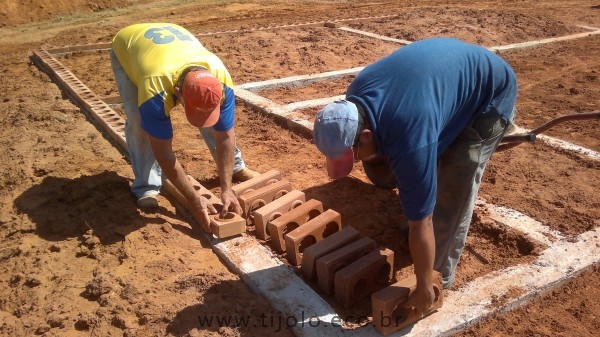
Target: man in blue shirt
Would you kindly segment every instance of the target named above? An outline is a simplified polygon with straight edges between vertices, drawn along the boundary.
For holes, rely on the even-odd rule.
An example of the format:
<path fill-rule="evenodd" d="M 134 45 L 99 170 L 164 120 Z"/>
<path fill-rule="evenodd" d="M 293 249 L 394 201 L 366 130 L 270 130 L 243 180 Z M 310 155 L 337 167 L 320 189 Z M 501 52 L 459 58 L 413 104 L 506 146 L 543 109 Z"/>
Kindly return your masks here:
<path fill-rule="evenodd" d="M 450 38 L 430 38 L 405 46 L 362 70 L 348 87 L 345 100 L 331 103 L 320 111 L 314 123 L 314 141 L 319 150 L 327 156 L 327 168 L 330 178 L 337 179 L 350 174 L 354 161 L 361 160 L 367 163 L 374 158 L 387 157 L 396 180 L 404 213 L 408 221 L 408 239 L 417 279 L 417 288 L 406 303 L 421 313 L 430 307 L 434 299 L 432 284 L 433 269 L 442 273 L 444 287 L 449 287 L 455 279 L 455 270 L 464 246 L 483 172 L 486 164 L 514 118 L 514 106 L 517 94 L 516 78 L 510 66 L 495 54 L 481 47 Z"/>

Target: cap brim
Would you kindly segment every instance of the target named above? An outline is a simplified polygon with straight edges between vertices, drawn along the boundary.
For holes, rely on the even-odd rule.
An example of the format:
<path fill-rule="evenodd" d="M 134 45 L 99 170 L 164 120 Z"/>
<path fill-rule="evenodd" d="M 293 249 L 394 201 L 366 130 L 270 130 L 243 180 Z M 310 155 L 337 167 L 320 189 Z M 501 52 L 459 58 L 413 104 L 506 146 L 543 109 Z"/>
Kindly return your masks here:
<path fill-rule="evenodd" d="M 220 114 L 220 104 L 218 104 L 214 110 L 209 113 L 205 113 L 201 114 L 196 112 L 185 109 L 185 113 L 189 123 L 194 126 L 201 128 L 210 127 L 214 125 L 218 122 Z"/>
<path fill-rule="evenodd" d="M 327 172 L 330 178 L 335 179 L 339 179 L 345 177 L 350 174 L 353 168 L 354 160 L 354 154 L 352 148 L 350 147 L 339 157 L 335 159 L 332 159 L 328 157 L 326 159 L 327 168 Z"/>

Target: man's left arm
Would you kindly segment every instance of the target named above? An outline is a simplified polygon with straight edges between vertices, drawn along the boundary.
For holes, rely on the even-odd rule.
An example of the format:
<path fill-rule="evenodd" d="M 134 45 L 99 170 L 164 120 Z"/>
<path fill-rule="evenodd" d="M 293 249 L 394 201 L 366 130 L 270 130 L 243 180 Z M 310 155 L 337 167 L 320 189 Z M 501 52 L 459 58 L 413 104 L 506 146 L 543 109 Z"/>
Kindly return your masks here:
<path fill-rule="evenodd" d="M 432 216 L 431 214 L 424 219 L 416 221 L 408 221 L 409 227 L 409 247 L 413 261 L 417 280 L 417 285 L 415 290 L 410 296 L 406 303 L 406 307 L 414 307 L 418 315 L 420 315 L 429 309 L 433 303 L 435 296 L 433 289 L 433 269 L 435 254 L 435 240 L 433 228 Z"/>
<path fill-rule="evenodd" d="M 433 211 L 435 203 L 437 175 L 437 143 L 432 143 L 422 146 L 413 146 L 411 151 L 407 153 L 398 153 L 394 158 L 393 165 L 399 189 L 405 215 L 408 219 L 409 231 L 408 235 L 409 247 L 413 261 L 417 283 L 415 291 L 411 294 L 405 304 L 406 307 L 413 307 L 419 316 L 430 308 L 435 298 L 433 287 L 433 270 L 435 258 L 435 239 L 433 223 Z"/>
<path fill-rule="evenodd" d="M 221 198 L 223 205 L 222 215 L 231 210 L 238 214 L 242 214 L 241 206 L 231 188 L 232 186 L 232 180 L 234 160 L 235 142 L 235 130 L 232 128 L 227 131 L 215 131 L 216 149 L 216 163 L 221 186 Z"/>

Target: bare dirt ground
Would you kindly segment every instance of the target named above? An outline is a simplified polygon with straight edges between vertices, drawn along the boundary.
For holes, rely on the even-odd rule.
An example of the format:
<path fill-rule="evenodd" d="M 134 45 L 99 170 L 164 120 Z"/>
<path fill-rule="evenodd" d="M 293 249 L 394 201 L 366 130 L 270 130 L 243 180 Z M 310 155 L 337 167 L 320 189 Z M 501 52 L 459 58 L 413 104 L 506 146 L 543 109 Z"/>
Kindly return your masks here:
<path fill-rule="evenodd" d="M 73 0 L 24 1 L 8 0 L 0 11 L 1 114 L 0 121 L 0 262 L 0 336 L 292 336 L 291 332 L 258 322 L 257 317 L 274 314 L 267 301 L 251 292 L 234 272 L 229 271 L 167 198 L 161 196 L 159 211 L 147 214 L 136 209 L 128 188 L 133 175 L 126 159 L 49 78 L 29 61 L 34 48 L 106 42 L 122 27 L 135 22 L 166 21 L 180 24 L 197 34 L 232 31 L 226 34 L 200 35 L 201 42 L 224 60 L 236 84 L 364 66 L 388 54 L 400 45 L 316 25 L 263 29 L 267 27 L 394 14 L 398 16 L 345 22 L 346 26 L 400 39 L 413 40 L 434 36 L 452 36 L 489 47 L 585 32 L 579 25 L 600 27 L 600 5 L 591 1 L 480 1 L 476 2 L 452 1 L 219 1 L 209 2 L 175 1 L 95 1 Z M 261 172 L 278 168 L 296 188 L 342 214 L 343 222 L 394 251 L 397 280 L 412 273 L 405 233 L 398 229 L 401 211 L 396 191 L 373 188 L 360 167 L 348 179 L 332 182 L 326 178 L 322 159 L 309 139 L 299 136 L 240 103 L 236 109 L 238 141 L 248 165 Z M 537 142 L 495 154 L 486 171 L 480 197 L 493 204 L 509 207 L 532 217 L 569 238 L 600 226 L 600 162 Z M 501 54 L 515 69 L 520 85 L 517 124 L 531 129 L 564 114 L 599 111 L 600 107 L 600 34 Z M 491 317 L 456 335 L 460 336 L 597 336 L 600 326 L 600 268 L 596 265 L 516 310 Z M 544 246 L 490 220 L 484 210 L 477 208 L 454 289 L 488 273 L 534 260 Z M 185 123 L 180 110 L 174 112 L 176 150 L 188 173 L 218 193 L 214 164 L 196 131 Z M 99 96 L 117 94 L 106 51 L 62 56 L 59 60 Z M 342 94 L 352 77 L 301 88 L 282 88 L 262 93 L 276 101 L 289 102 Z M 599 121 L 562 123 L 545 133 L 600 152 Z M 216 315 L 250 318 L 250 324 L 203 325 L 198 318 Z M 369 301 L 364 301 L 346 313 L 368 313 Z M 302 113 L 309 118 L 317 111 L 310 108 Z"/>

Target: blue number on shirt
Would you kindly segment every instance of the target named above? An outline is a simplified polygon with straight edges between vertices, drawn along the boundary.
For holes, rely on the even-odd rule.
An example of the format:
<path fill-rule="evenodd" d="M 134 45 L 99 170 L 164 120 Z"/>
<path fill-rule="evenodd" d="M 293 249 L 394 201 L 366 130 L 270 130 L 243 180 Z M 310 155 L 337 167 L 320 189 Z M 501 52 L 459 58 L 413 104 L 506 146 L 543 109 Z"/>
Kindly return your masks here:
<path fill-rule="evenodd" d="M 150 28 L 145 32 L 144 36 L 146 39 L 150 39 L 156 44 L 166 44 L 174 41 L 174 36 L 170 35 L 165 35 L 164 37 L 161 33 L 162 30 L 163 32 L 163 28 Z"/>
<path fill-rule="evenodd" d="M 192 41 L 193 39 L 189 36 L 172 27 L 166 27 L 162 28 L 151 28 L 146 31 L 144 35 L 145 39 L 151 39 L 153 43 L 158 44 L 166 44 L 170 43 L 174 41 L 176 36 L 179 40 L 186 41 Z M 165 30 L 174 35 L 167 34 L 163 34 Z"/>
<path fill-rule="evenodd" d="M 183 41 L 192 41 L 192 37 L 189 36 L 172 27 L 165 27 L 165 29 L 172 33 L 179 39 Z"/>

